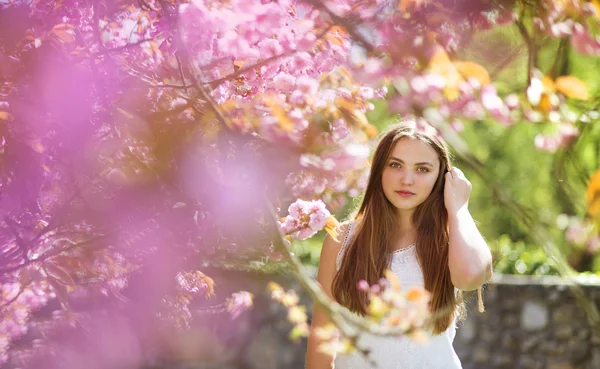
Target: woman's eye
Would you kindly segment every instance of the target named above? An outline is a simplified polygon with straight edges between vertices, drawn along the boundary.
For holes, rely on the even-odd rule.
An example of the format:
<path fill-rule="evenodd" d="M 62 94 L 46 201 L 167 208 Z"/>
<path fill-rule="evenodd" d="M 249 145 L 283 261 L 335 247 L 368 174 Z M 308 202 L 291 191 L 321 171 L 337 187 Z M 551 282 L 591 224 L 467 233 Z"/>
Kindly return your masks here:
<path fill-rule="evenodd" d="M 395 162 L 392 162 L 390 165 L 390 167 L 395 168 L 399 168 L 400 166 L 400 164 Z"/>
<path fill-rule="evenodd" d="M 418 167 L 418 171 L 424 173 L 430 172 L 429 171 L 429 169 L 424 167 L 420 167 L 419 169 Z"/>

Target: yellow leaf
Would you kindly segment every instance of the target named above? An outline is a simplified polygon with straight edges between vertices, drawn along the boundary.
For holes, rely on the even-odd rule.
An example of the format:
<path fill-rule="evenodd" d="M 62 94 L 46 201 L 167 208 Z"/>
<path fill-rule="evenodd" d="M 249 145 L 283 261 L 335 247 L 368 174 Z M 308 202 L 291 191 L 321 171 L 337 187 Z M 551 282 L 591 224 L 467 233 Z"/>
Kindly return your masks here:
<path fill-rule="evenodd" d="M 465 61 L 460 61 L 454 63 L 458 71 L 465 79 L 470 78 L 474 78 L 478 80 L 481 85 L 486 85 L 491 82 L 489 74 L 485 68 L 478 64 L 473 62 Z"/>
<path fill-rule="evenodd" d="M 398 278 L 391 270 L 387 269 L 384 272 L 384 274 L 385 278 L 389 281 L 390 285 L 391 288 L 395 291 L 400 291 L 401 286 Z"/>
<path fill-rule="evenodd" d="M 539 105 L 538 106 L 539 110 L 545 113 L 549 113 L 552 109 L 552 104 L 550 98 L 548 94 L 543 94 L 540 99 Z"/>
<path fill-rule="evenodd" d="M 445 76 L 451 73 L 457 73 L 456 68 L 454 64 L 453 64 L 445 50 L 441 47 L 437 47 L 430 60 L 429 61 L 429 67 L 431 71 Z"/>
<path fill-rule="evenodd" d="M 271 292 L 278 291 L 283 291 L 283 288 L 278 284 L 276 282 L 270 281 L 267 286 L 269 291 Z"/>
<path fill-rule="evenodd" d="M 265 98 L 265 104 L 270 108 L 273 115 L 277 120 L 281 128 L 286 132 L 291 132 L 293 129 L 293 124 L 287 115 L 287 113 L 283 107 L 279 104 L 278 98 Z"/>
<path fill-rule="evenodd" d="M 444 87 L 443 92 L 444 96 L 451 102 L 456 100 L 459 96 L 459 88 L 455 86 L 451 85 L 448 85 Z"/>
<path fill-rule="evenodd" d="M 600 18 L 600 2 L 597 0 L 591 0 L 591 2 L 593 5 L 595 9 L 597 19 L 598 18 Z"/>
<path fill-rule="evenodd" d="M 587 88 L 584 82 L 575 77 L 571 76 L 562 76 L 557 78 L 555 83 L 556 89 L 568 97 L 575 99 L 583 100 L 587 100 L 589 96 Z"/>
<path fill-rule="evenodd" d="M 440 47 L 438 47 L 429 61 L 429 68 L 431 72 L 436 73 L 446 78 L 446 85 L 443 91 L 446 98 L 450 101 L 456 100 L 459 96 L 458 84 L 463 79 L 456 67 L 452 62 L 444 49 Z"/>
<path fill-rule="evenodd" d="M 588 214 L 593 217 L 600 217 L 600 170 L 594 173 L 591 177 L 588 184 L 586 191 L 586 199 L 588 203 Z"/>
<path fill-rule="evenodd" d="M 9 113 L 5 111 L 0 111 L 0 120 L 12 120 L 13 118 L 13 116 Z"/>
<path fill-rule="evenodd" d="M 382 318 L 389 312 L 390 308 L 379 296 L 372 296 L 368 307 L 367 311 L 370 317 L 374 318 L 374 320 L 378 321 Z"/>
<path fill-rule="evenodd" d="M 326 232 L 330 235 L 331 238 L 337 242 L 339 242 L 338 237 L 337 230 L 339 227 L 339 223 L 335 217 L 336 216 L 330 215 L 327 219 L 327 221 L 325 227 Z"/>
<path fill-rule="evenodd" d="M 374 138 L 378 135 L 378 131 L 377 127 L 372 124 L 367 124 L 367 125 L 364 130 L 368 138 Z"/>
<path fill-rule="evenodd" d="M 544 93 L 549 94 L 556 92 L 556 88 L 555 83 L 550 77 L 546 76 L 545 75 L 542 79 L 543 91 Z"/>

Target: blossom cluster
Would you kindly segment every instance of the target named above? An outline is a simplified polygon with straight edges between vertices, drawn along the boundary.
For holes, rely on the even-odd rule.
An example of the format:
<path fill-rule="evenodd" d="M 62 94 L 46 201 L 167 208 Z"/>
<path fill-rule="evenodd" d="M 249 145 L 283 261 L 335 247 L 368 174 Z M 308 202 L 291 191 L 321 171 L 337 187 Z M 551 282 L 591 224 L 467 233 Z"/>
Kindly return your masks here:
<path fill-rule="evenodd" d="M 295 341 L 297 341 L 302 337 L 308 336 L 309 332 L 308 318 L 306 312 L 306 307 L 299 304 L 299 297 L 294 290 L 285 291 L 280 285 L 274 282 L 269 282 L 268 289 L 270 291 L 272 299 L 278 302 L 288 309 L 287 319 L 294 325 L 290 333 L 290 338 Z"/>
<path fill-rule="evenodd" d="M 306 201 L 299 199 L 289 206 L 288 210 L 289 214 L 280 221 L 280 228 L 285 235 L 289 235 L 300 240 L 304 240 L 311 237 L 321 230 L 325 229 L 329 232 L 334 232 L 338 222 L 335 219 L 327 209 L 324 203 L 320 200 Z"/>
<path fill-rule="evenodd" d="M 570 38 L 570 42 L 576 52 L 588 55 L 600 55 L 600 38 L 594 33 L 592 24 L 597 24 L 600 17 L 600 7 L 596 1 L 573 1 L 565 2 L 545 1 L 540 4 L 541 8 L 537 15 L 533 20 L 535 28 L 551 37 L 558 38 Z"/>
<path fill-rule="evenodd" d="M 406 288 L 402 286 L 401 282 L 393 272 L 387 270 L 384 278 L 375 284 L 369 285 L 366 281 L 362 280 L 357 283 L 357 288 L 361 291 L 367 294 L 368 304 L 367 312 L 374 321 L 385 326 L 398 328 L 410 337 L 419 341 L 427 340 L 426 325 L 431 315 L 428 306 L 430 298 L 430 294 L 421 287 L 414 286 Z"/>

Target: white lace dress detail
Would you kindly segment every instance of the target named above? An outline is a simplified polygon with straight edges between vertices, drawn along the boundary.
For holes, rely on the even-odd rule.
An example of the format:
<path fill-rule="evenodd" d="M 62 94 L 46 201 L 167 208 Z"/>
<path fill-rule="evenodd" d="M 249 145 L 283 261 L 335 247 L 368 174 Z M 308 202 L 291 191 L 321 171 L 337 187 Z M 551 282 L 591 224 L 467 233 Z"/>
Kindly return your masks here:
<path fill-rule="evenodd" d="M 357 353 L 349 355 L 338 355 L 335 360 L 335 369 L 462 369 L 461 363 L 452 345 L 456 332 L 456 327 L 454 323 L 440 335 L 434 336 L 430 334 L 428 343 L 419 343 L 404 337 L 399 338 L 393 337 L 382 337 L 364 333 L 358 339 L 359 346 L 370 349 L 370 359 L 378 364 L 374 367 L 361 355 Z M 390 269 L 395 273 L 404 288 L 408 288 L 412 286 L 424 286 L 422 271 L 417 259 L 415 244 L 393 253 Z M 345 251 L 352 236 L 352 223 L 350 223 L 336 260 L 336 271 L 340 268 Z"/>

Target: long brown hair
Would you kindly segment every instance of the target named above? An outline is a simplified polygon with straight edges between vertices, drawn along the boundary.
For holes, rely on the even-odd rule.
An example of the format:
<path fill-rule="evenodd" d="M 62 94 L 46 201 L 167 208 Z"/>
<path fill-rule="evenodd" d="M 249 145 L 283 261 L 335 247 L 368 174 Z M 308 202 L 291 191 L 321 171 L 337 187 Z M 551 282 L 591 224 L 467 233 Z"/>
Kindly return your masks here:
<path fill-rule="evenodd" d="M 389 268 L 392 255 L 389 249 L 397 228 L 396 209 L 385 196 L 382 185 L 382 173 L 396 144 L 402 138 L 417 139 L 429 145 L 437 152 L 440 164 L 438 177 L 431 193 L 425 201 L 416 208 L 413 218 L 417 235 L 416 246 L 417 256 L 423 272 L 425 289 L 431 293 L 430 308 L 433 318 L 430 325 L 433 334 L 440 334 L 448 328 L 458 307 L 448 265 L 449 238 L 448 229 L 448 214 L 444 204 L 444 175 L 451 167 L 449 151 L 444 141 L 434 134 L 400 123 L 390 127 L 380 140 L 374 154 L 368 183 L 362 202 L 352 225 L 354 237 L 350 239 L 339 270 L 335 275 L 332 286 L 333 296 L 340 304 L 357 313 L 365 316 L 368 302 L 366 294 L 358 290 L 357 285 L 358 280 L 365 280 L 370 284 L 377 283 L 384 275 L 384 271 Z"/>

